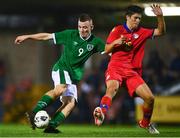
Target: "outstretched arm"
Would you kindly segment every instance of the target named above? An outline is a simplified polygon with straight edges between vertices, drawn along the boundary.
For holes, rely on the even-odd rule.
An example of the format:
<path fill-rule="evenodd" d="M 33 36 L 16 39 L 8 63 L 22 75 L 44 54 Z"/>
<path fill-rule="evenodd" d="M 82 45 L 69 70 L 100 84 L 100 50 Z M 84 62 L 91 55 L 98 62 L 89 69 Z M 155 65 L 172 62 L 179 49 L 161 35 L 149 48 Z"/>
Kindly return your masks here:
<path fill-rule="evenodd" d="M 166 27 L 164 19 L 162 10 L 160 6 L 156 4 L 153 4 L 151 7 L 153 12 L 157 17 L 158 24 L 156 29 L 154 31 L 154 36 L 158 36 L 163 35 L 166 33 Z"/>
<path fill-rule="evenodd" d="M 28 39 L 39 40 L 48 40 L 53 38 L 53 35 L 49 33 L 39 33 L 35 34 L 25 35 L 18 36 L 15 40 L 15 44 L 19 44 Z"/>

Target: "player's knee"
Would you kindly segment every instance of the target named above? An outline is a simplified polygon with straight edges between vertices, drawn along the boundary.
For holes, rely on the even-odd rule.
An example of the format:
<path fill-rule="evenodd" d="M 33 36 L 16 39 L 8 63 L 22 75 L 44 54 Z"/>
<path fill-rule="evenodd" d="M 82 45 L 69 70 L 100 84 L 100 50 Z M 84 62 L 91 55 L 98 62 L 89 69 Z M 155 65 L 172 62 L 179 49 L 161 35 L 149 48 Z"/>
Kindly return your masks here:
<path fill-rule="evenodd" d="M 76 103 L 74 98 L 72 97 L 63 97 L 63 101 L 62 99 L 64 105 L 65 103 L 66 107 L 67 105 L 71 107 L 75 107 L 75 105 Z"/>
<path fill-rule="evenodd" d="M 69 99 L 65 101 L 64 104 L 70 108 L 68 109 L 73 109 L 75 106 L 75 100 L 71 99 Z"/>
<path fill-rule="evenodd" d="M 106 93 L 106 95 L 112 98 L 116 95 L 117 91 L 117 89 L 111 88 L 107 88 Z"/>
<path fill-rule="evenodd" d="M 118 87 L 111 85 L 113 86 L 109 86 L 107 89 L 108 92 L 113 93 L 117 92 L 118 91 Z"/>
<path fill-rule="evenodd" d="M 61 96 L 63 92 L 66 91 L 66 87 L 55 87 L 53 91 L 54 91 L 54 95 L 56 98 L 60 96 L 60 94 Z"/>
<path fill-rule="evenodd" d="M 146 103 L 151 104 L 155 103 L 154 102 L 154 98 L 155 99 L 153 95 L 150 95 L 148 96 L 144 99 Z"/>
<path fill-rule="evenodd" d="M 106 84 L 107 88 L 106 91 L 106 95 L 110 96 L 112 99 L 114 97 L 118 90 L 119 86 L 119 82 L 115 80 L 109 80 L 111 81 L 107 81 Z"/>

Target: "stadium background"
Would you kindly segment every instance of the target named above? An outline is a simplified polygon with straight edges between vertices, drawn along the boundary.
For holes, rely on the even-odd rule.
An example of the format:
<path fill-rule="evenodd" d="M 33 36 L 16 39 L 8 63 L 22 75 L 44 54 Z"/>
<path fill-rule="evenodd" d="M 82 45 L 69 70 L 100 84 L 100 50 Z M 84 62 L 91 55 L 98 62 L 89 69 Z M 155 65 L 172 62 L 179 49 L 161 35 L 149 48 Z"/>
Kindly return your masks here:
<path fill-rule="evenodd" d="M 77 18 L 79 14 L 84 12 L 88 13 L 93 17 L 95 26 L 94 33 L 105 40 L 112 27 L 124 21 L 123 11 L 126 6 L 133 3 L 141 6 L 160 1 L 140 0 L 101 0 L 97 1 L 93 0 L 89 1 L 77 0 L 76 1 L 70 0 L 63 1 L 55 0 L 51 1 L 47 0 L 30 1 L 18 0 L 14 1 L 6 0 L 1 3 L 0 8 L 0 93 L 0 123 L 20 123 L 27 124 L 23 114 L 28 110 L 30 110 L 40 97 L 48 90 L 53 87 L 51 76 L 51 68 L 60 55 L 61 47 L 55 47 L 51 41 L 43 42 L 28 41 L 19 47 L 14 46 L 14 41 L 17 35 L 41 32 L 51 32 L 60 31 L 69 28 L 77 28 Z M 165 17 L 167 28 L 167 34 L 160 38 L 147 42 L 144 63 L 144 78 L 158 98 L 167 98 L 171 95 L 172 100 L 164 99 L 157 108 L 162 118 L 163 114 L 172 113 L 176 114 L 176 121 L 169 119 L 160 120 L 157 118 L 153 119 L 157 122 L 164 123 L 180 123 L 180 106 L 178 102 L 180 91 L 180 44 L 179 39 L 180 19 L 177 15 L 176 17 Z M 105 91 L 104 78 L 104 74 L 109 58 L 108 56 L 103 56 L 95 55 L 86 63 L 86 72 L 79 86 L 79 103 L 67 120 L 66 123 L 93 123 L 92 113 L 94 109 L 98 104 L 101 97 Z M 136 118 L 139 114 L 136 117 L 136 103 L 142 103 L 138 100 L 136 102 L 127 95 L 126 89 L 122 88 L 116 97 L 115 97 L 113 105 L 107 118 L 106 122 L 110 124 L 135 124 Z M 156 17 L 147 17 L 145 14 L 141 24 L 146 27 L 154 27 L 156 24 Z M 162 0 L 160 4 L 168 6 L 174 5 L 179 6 L 180 4 L 178 0 L 171 0 L 171 3 L 167 0 Z M 57 102 L 47 109 L 50 114 L 58 107 L 59 101 L 58 99 Z M 168 103 L 170 103 L 164 111 L 162 111 L 162 106 Z M 169 118 L 173 118 L 171 114 Z"/>

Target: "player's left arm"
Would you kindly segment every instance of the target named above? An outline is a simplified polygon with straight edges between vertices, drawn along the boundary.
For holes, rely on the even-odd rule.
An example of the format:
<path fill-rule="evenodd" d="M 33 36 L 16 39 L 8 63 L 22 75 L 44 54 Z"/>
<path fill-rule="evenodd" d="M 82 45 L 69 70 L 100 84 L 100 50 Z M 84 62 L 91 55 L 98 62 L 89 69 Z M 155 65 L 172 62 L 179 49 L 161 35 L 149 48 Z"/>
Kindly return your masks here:
<path fill-rule="evenodd" d="M 154 30 L 154 34 L 152 35 L 156 36 L 160 36 L 165 34 L 166 32 L 166 27 L 164 18 L 163 13 L 161 7 L 157 4 L 153 4 L 151 7 L 153 12 L 157 17 L 158 24 L 156 29 Z"/>

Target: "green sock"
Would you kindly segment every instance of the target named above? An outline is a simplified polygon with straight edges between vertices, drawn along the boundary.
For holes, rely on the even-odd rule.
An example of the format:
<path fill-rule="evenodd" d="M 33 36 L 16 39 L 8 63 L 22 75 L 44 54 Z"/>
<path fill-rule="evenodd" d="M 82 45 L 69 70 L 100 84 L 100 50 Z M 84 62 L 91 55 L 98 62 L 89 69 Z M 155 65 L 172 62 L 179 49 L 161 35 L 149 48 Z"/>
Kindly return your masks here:
<path fill-rule="evenodd" d="M 65 117 L 63 113 L 61 112 L 56 112 L 56 113 L 52 119 L 50 120 L 49 125 L 55 128 L 62 122 L 65 120 Z"/>
<path fill-rule="evenodd" d="M 34 113 L 36 113 L 41 110 L 48 106 L 53 100 L 53 98 L 47 95 L 46 95 L 42 96 L 42 97 L 38 102 L 34 109 L 33 110 Z"/>

